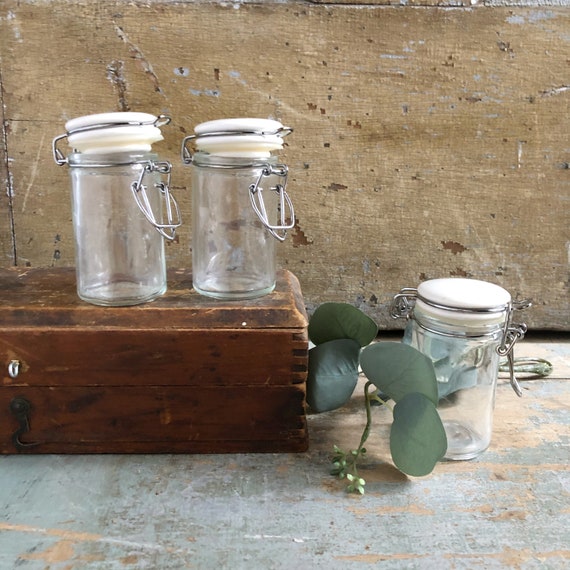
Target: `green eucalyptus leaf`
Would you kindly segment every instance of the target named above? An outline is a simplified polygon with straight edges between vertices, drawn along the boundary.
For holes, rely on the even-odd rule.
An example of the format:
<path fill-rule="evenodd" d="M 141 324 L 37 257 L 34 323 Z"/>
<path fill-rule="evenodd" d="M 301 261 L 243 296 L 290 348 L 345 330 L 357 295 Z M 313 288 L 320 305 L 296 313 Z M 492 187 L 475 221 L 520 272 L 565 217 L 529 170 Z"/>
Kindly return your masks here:
<path fill-rule="evenodd" d="M 378 328 L 375 322 L 358 308 L 346 303 L 331 303 L 323 303 L 316 309 L 309 321 L 308 332 L 310 340 L 316 345 L 338 339 L 352 339 L 359 343 L 361 347 L 367 346 L 377 336 Z"/>
<path fill-rule="evenodd" d="M 378 342 L 366 347 L 362 352 L 360 358 L 360 364 L 365 375 L 374 385 L 396 402 L 398 402 L 409 393 L 418 392 L 426 396 L 436 406 L 438 402 L 438 395 L 437 382 L 432 361 L 426 356 L 411 346 L 397 342 Z"/>
<path fill-rule="evenodd" d="M 444 428 L 435 405 L 421 393 L 410 393 L 401 399 L 394 407 L 394 420 L 391 427 L 390 440 L 390 447 L 393 461 L 398 469 L 411 476 L 423 476 L 431 473 L 437 462 L 445 455 L 447 448 L 447 440 Z"/>
<path fill-rule="evenodd" d="M 338 339 L 321 344 L 309 350 L 309 361 L 307 383 L 307 402 L 313 411 L 318 412 L 330 411 L 340 407 L 349 400 L 356 386 L 358 378 L 358 362 L 360 350 L 359 342 L 349 339 Z"/>

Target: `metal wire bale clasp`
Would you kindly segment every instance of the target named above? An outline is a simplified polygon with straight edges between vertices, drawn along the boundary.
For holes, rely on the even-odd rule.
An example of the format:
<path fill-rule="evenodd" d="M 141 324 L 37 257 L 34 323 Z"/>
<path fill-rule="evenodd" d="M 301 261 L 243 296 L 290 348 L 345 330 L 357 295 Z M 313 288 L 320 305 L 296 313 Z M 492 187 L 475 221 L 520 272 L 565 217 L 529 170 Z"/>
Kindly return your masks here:
<path fill-rule="evenodd" d="M 293 228 L 295 224 L 295 219 L 294 208 L 291 200 L 285 189 L 287 181 L 288 169 L 287 165 L 267 165 L 262 168 L 257 181 L 249 186 L 249 195 L 252 207 L 259 219 L 272 236 L 282 242 L 285 241 L 287 230 Z M 263 196 L 264 190 L 261 185 L 263 178 L 277 176 L 282 178 L 283 182 L 269 188 L 270 191 L 278 194 L 279 198 L 278 206 L 279 222 L 276 224 L 271 224 Z"/>
<path fill-rule="evenodd" d="M 180 210 L 176 200 L 169 190 L 171 174 L 171 165 L 168 161 L 160 162 L 148 161 L 142 168 L 139 178 L 131 184 L 131 190 L 135 200 L 139 208 L 145 217 L 163 237 L 171 241 L 175 239 L 176 229 L 182 224 L 181 219 Z M 149 200 L 146 187 L 143 183 L 146 174 L 156 172 L 166 177 L 166 182 L 162 181 L 154 185 L 160 192 L 165 204 L 166 216 L 167 223 L 163 223 L 157 219 Z"/>
<path fill-rule="evenodd" d="M 404 288 L 396 295 L 395 295 L 390 306 L 390 315 L 393 319 L 404 318 L 409 318 L 412 312 L 418 293 L 416 288 Z"/>
<path fill-rule="evenodd" d="M 522 389 L 515 375 L 515 369 L 514 346 L 517 341 L 523 338 L 527 331 L 527 325 L 524 323 L 513 323 L 512 319 L 514 311 L 523 310 L 530 307 L 533 304 L 528 300 L 512 302 L 508 310 L 508 314 L 503 331 L 502 341 L 497 349 L 497 353 L 501 356 L 506 356 L 508 362 L 510 383 L 517 396 L 521 397 L 523 394 Z"/>

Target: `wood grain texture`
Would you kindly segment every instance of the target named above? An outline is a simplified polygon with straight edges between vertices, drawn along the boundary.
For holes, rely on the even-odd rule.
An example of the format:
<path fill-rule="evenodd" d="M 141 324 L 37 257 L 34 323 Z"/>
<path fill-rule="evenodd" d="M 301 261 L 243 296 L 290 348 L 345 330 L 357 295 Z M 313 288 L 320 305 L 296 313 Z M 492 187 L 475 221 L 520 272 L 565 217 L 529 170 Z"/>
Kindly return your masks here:
<path fill-rule="evenodd" d="M 23 269 L 0 269 L 0 453 L 144 453 L 301 452 L 308 446 L 305 412 L 305 385 L 308 361 L 307 321 L 298 282 L 289 271 L 279 272 L 275 294 L 244 302 L 213 302 L 191 291 L 191 276 L 184 272 L 171 272 L 171 290 L 154 302 L 132 308 L 95 307 L 77 299 L 74 286 L 74 271 L 67 268 Z M 22 420 L 12 406 L 22 397 L 30 409 L 24 415 L 25 429 L 15 443 L 14 436 Z M 19 373 L 10 375 L 9 366 L 16 360 Z"/>
<path fill-rule="evenodd" d="M 229 116 L 275 117 L 294 128 L 282 157 L 290 168 L 289 190 L 298 214 L 297 224 L 279 251 L 279 262 L 299 276 L 309 311 L 325 300 L 347 301 L 364 309 L 384 328 L 394 327 L 387 310 L 392 295 L 404 286 L 415 286 L 427 277 L 470 276 L 498 283 L 517 296 L 534 298 L 534 306 L 526 318 L 531 327 L 557 330 L 570 328 L 569 253 L 570 150 L 565 119 L 570 111 L 569 11 L 565 2 L 536 3 L 528 7 L 505 5 L 461 7 L 304 2 L 73 2 L 66 0 L 44 2 L 6 0 L 0 20 L 1 74 L 6 147 L 3 179 L 10 180 L 16 253 L 10 248 L 3 197 L 0 235 L 5 265 L 58 266 L 73 265 L 73 240 L 70 216 L 68 172 L 52 163 L 50 144 L 69 118 L 98 111 L 135 110 L 170 114 L 174 120 L 155 149 L 174 164 L 173 191 L 181 203 L 185 224 L 177 241 L 166 249 L 171 266 L 190 266 L 190 175 L 179 159 L 180 140 L 200 121 Z"/>
<path fill-rule="evenodd" d="M 85 330 L 125 329 L 125 318 L 140 328 L 161 330 L 170 329 L 196 330 L 214 328 L 245 331 L 253 329 L 281 329 L 288 328 L 303 333 L 307 323 L 307 318 L 299 282 L 291 272 L 282 269 L 277 272 L 274 294 L 240 302 L 222 301 L 199 295 L 192 288 L 192 273 L 183 269 L 171 269 L 167 275 L 169 286 L 166 294 L 153 302 L 130 307 L 100 307 L 81 301 L 76 294 L 75 272 L 73 268 L 0 268 L 0 328 L 9 329 L 14 327 L 29 328 L 50 326 L 53 330 L 81 328 Z"/>
<path fill-rule="evenodd" d="M 30 430 L 18 438 L 24 448 L 15 449 L 12 437 L 19 425 L 17 419 L 4 414 L 0 431 L 0 453 L 151 453 L 298 452 L 307 450 L 308 442 L 304 407 L 305 395 L 304 387 L 288 388 L 271 386 L 263 388 L 263 394 L 249 386 L 224 386 L 182 387 L 159 383 L 164 378 L 159 378 L 154 386 L 58 387 L 4 387 L 0 389 L 0 409 L 8 410 L 14 398 L 25 397 L 31 404 L 29 419 Z"/>

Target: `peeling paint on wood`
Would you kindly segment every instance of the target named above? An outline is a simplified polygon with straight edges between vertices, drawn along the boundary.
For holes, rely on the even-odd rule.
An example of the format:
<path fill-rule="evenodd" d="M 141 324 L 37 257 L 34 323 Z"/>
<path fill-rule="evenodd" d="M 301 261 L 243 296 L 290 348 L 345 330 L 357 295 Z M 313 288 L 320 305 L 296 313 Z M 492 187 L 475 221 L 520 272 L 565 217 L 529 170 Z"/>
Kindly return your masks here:
<path fill-rule="evenodd" d="M 290 166 L 289 189 L 301 222 L 279 248 L 279 262 L 299 276 L 309 309 L 324 301 L 347 301 L 359 306 L 386 328 L 394 326 L 387 309 L 392 295 L 404 286 L 416 286 L 422 279 L 460 275 L 497 282 L 516 296 L 534 299 L 527 321 L 535 329 L 566 329 L 570 326 L 569 231 L 569 146 L 564 118 L 570 114 L 568 67 L 570 15 L 567 1 L 489 2 L 413 0 L 405 4 L 383 1 L 162 2 L 75 2 L 68 0 L 45 2 L 5 0 L 0 18 L 0 73 L 4 144 L 0 150 L 0 252 L 4 265 L 65 266 L 74 264 L 68 173 L 53 164 L 49 143 L 70 117 L 101 111 L 132 110 L 171 114 L 173 120 L 156 150 L 174 165 L 172 183 L 187 222 L 190 218 L 190 174 L 178 158 L 181 139 L 203 120 L 239 115 L 277 118 L 295 129 L 281 158 Z M 171 267 L 190 265 L 190 229 L 188 221 L 166 250 Z"/>
<path fill-rule="evenodd" d="M 359 570 L 367 565 L 378 565 L 384 570 L 417 568 L 565 570 L 570 563 L 569 455 L 570 343 L 539 337 L 516 344 L 519 355 L 548 358 L 555 364 L 552 378 L 524 381 L 525 395 L 518 399 L 504 377 L 499 384 L 491 449 L 474 461 L 439 463 L 430 477 L 408 478 L 392 466 L 386 438 L 390 422 L 389 411 L 375 408 L 373 431 L 367 443 L 367 459 L 360 471 L 367 480 L 365 497 L 345 494 L 344 483 L 328 474 L 333 444 L 355 448 L 365 422 L 361 383 L 349 403 L 340 410 L 309 416 L 311 443 L 309 451 L 302 454 L 73 456 L 0 456 L 0 568 L 25 568 L 31 570 L 126 568 L 171 570 L 220 568 L 289 570 L 292 566 L 301 569 L 325 568 Z"/>

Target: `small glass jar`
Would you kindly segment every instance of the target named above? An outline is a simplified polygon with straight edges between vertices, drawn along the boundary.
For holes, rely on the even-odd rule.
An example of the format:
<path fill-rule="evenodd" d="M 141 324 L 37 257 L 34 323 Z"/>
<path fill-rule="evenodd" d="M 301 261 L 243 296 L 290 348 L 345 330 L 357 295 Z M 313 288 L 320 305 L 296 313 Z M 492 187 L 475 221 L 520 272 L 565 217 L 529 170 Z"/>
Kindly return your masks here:
<path fill-rule="evenodd" d="M 77 118 L 66 123 L 66 133 L 55 138 L 53 144 L 54 157 L 58 165 L 69 165 L 72 190 L 72 212 L 75 242 L 77 293 L 82 300 L 101 306 L 127 306 L 152 301 L 167 291 L 164 239 L 175 239 L 175 229 L 180 225 L 178 207 L 169 190 L 170 163 L 159 160 L 151 150 L 151 143 L 162 139 L 159 127 L 170 119 L 141 113 L 106 113 Z M 73 151 L 66 159 L 57 147 L 57 142 L 66 137 Z M 161 222 L 166 209 L 167 223 Z"/>
<path fill-rule="evenodd" d="M 408 317 L 403 341 L 429 357 L 433 362 L 437 379 L 439 400 L 438 411 L 446 432 L 448 443 L 446 458 L 453 460 L 467 460 L 478 456 L 488 448 L 491 440 L 494 404 L 500 356 L 508 356 L 510 366 L 511 384 L 518 395 L 522 393 L 514 375 L 512 350 L 516 340 L 523 337 L 526 331 L 526 324 L 512 324 L 513 310 L 529 307 L 530 303 L 513 303 L 510 294 L 504 289 L 494 284 L 473 279 L 448 278 L 431 280 L 421 283 L 417 289 L 406 288 L 396 295 L 392 304 L 391 314 L 395 318 Z"/>
<path fill-rule="evenodd" d="M 271 152 L 283 148 L 283 137 L 292 131 L 276 121 L 259 119 L 227 119 L 207 122 L 196 126 L 194 134 L 183 139 L 182 151 L 184 164 L 192 164 L 192 269 L 194 289 L 200 294 L 216 298 L 233 300 L 254 298 L 268 294 L 274 289 L 276 277 L 276 241 L 284 241 L 287 230 L 293 227 L 295 222 L 293 206 L 285 190 L 288 170 L 286 165 L 279 164 Z M 188 141 L 194 141 L 196 151 L 192 154 L 187 147 Z"/>

